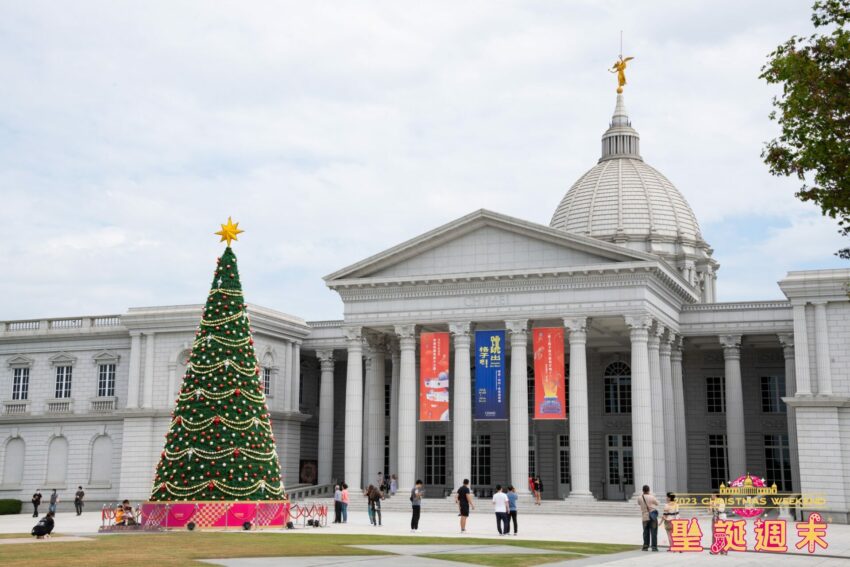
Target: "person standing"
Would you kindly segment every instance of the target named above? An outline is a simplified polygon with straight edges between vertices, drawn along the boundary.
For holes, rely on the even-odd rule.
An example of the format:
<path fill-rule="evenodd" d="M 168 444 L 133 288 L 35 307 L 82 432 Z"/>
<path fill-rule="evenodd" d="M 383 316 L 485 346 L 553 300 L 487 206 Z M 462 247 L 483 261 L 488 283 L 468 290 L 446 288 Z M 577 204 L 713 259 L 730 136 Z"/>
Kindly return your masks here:
<path fill-rule="evenodd" d="M 53 489 L 50 496 L 49 505 L 49 511 L 55 515 L 57 506 L 59 499 L 56 489 Z"/>
<path fill-rule="evenodd" d="M 421 503 L 425 491 L 421 480 L 417 480 L 414 487 L 411 490 L 410 500 L 412 507 L 411 530 L 412 532 L 416 532 L 419 528 L 419 522 L 421 514 Z"/>
<path fill-rule="evenodd" d="M 673 550 L 669 548 L 672 546 L 672 539 L 671 534 L 673 527 L 671 521 L 679 518 L 679 506 L 676 501 L 676 497 L 674 493 L 668 491 L 667 496 L 667 501 L 664 506 L 662 516 L 662 520 L 666 533 L 668 544 L 668 552 Z"/>
<path fill-rule="evenodd" d="M 508 505 L 509 501 L 507 496 L 503 491 L 501 485 L 496 485 L 496 491 L 492 499 L 496 516 L 497 528 L 499 535 L 507 535 L 509 531 L 509 522 Z"/>
<path fill-rule="evenodd" d="M 42 499 L 42 495 L 39 488 L 33 495 L 31 500 L 33 507 L 33 517 L 38 517 L 38 509 L 41 503 Z"/>
<path fill-rule="evenodd" d="M 659 504 L 655 496 L 651 493 L 648 485 L 642 486 L 642 495 L 637 499 L 641 510 L 643 529 L 643 542 L 642 551 L 647 551 L 651 545 L 652 551 L 657 553 L 658 508 Z"/>
<path fill-rule="evenodd" d="M 333 523 L 337 524 L 341 523 L 342 503 L 342 492 L 339 484 L 334 486 L 334 521 Z"/>
<path fill-rule="evenodd" d="M 383 490 L 384 484 L 384 476 L 383 474 L 380 470 L 377 474 L 377 484 L 375 485 L 379 490 Z"/>
<path fill-rule="evenodd" d="M 342 522 L 347 524 L 349 497 L 348 488 L 347 484 L 343 483 L 341 492 Z"/>
<path fill-rule="evenodd" d="M 534 476 L 534 487 L 535 505 L 541 505 L 541 502 L 543 486 L 542 482 L 539 476 Z"/>
<path fill-rule="evenodd" d="M 369 505 L 371 510 L 372 524 L 377 527 L 382 525 L 381 501 L 383 497 L 383 493 L 379 487 L 373 487 L 369 497 Z"/>
<path fill-rule="evenodd" d="M 532 495 L 536 503 L 537 499 L 534 478 L 532 475 L 529 475 L 528 484 L 528 488 Z"/>
<path fill-rule="evenodd" d="M 372 494 L 374 489 L 375 489 L 374 485 L 370 484 L 363 493 L 367 500 L 367 514 L 371 525 L 376 525 L 374 514 L 374 509 L 372 500 L 373 496 Z"/>
<path fill-rule="evenodd" d="M 74 503 L 77 517 L 78 515 L 79 517 L 82 513 L 84 502 L 85 493 L 83 490 L 82 486 L 78 486 L 78 489 L 75 494 Z"/>
<path fill-rule="evenodd" d="M 509 515 L 513 525 L 513 535 L 516 536 L 518 531 L 517 512 L 517 507 L 518 495 L 514 486 L 509 485 L 507 494 L 509 506 Z"/>
<path fill-rule="evenodd" d="M 474 509 L 474 504 L 470 488 L 469 487 L 469 479 L 464 479 L 461 487 L 457 489 L 455 500 L 459 508 L 460 524 L 462 534 L 466 531 L 467 522 L 470 512 L 470 508 Z"/>
<path fill-rule="evenodd" d="M 391 475 L 390 486 L 390 496 L 395 496 L 396 493 L 398 489 L 398 485 L 397 476 L 394 474 Z"/>

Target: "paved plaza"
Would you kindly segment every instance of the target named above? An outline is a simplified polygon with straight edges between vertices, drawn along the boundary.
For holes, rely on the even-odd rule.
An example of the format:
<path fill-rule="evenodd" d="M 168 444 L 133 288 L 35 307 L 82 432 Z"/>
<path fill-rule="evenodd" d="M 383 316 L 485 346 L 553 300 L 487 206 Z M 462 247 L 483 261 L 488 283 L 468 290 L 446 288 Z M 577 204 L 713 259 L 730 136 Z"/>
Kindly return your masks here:
<path fill-rule="evenodd" d="M 299 528 L 293 531 L 273 530 L 283 537 L 293 533 L 314 532 L 324 534 L 362 534 L 399 536 L 398 545 L 365 545 L 356 547 L 379 550 L 395 554 L 391 556 L 354 556 L 221 559 L 209 558 L 209 564 L 231 567 L 270 567 L 284 563 L 289 567 L 309 567 L 325 565 L 363 567 L 399 565 L 399 555 L 404 556 L 404 566 L 457 565 L 461 563 L 432 558 L 434 555 L 463 553 L 482 554 L 531 554 L 554 553 L 543 549 L 511 547 L 505 544 L 521 539 L 525 540 L 631 544 L 641 545 L 640 519 L 633 517 L 575 516 L 544 514 L 520 514 L 520 536 L 499 536 L 496 530 L 494 514 L 480 509 L 472 513 L 466 534 L 459 533 L 457 515 L 448 513 L 429 513 L 425 507 L 417 534 L 410 533 L 408 513 L 388 512 L 383 514 L 383 527 L 372 527 L 364 511 L 356 511 L 349 515 L 349 523 L 342 525 L 330 525 L 325 528 Z M 714 557 L 707 553 L 675 554 L 666 552 L 663 546 L 667 543 L 664 534 L 659 534 L 660 553 L 634 551 L 576 559 L 548 564 L 554 566 L 609 565 L 613 566 L 642 565 L 740 565 L 837 566 L 850 564 L 850 525 L 831 524 L 827 533 L 828 549 L 811 556 L 807 554 L 779 554 L 733 553 L 725 557 Z M 61 541 L 80 541 L 80 545 L 86 545 L 85 540 L 95 535 L 100 524 L 100 512 L 87 512 L 78 517 L 72 513 L 61 513 L 57 515 L 56 531 L 61 537 L 35 543 L 47 545 Z M 28 533 L 35 521 L 29 514 L 0 517 L 0 534 Z M 413 535 L 457 538 L 458 545 L 423 545 L 414 541 L 405 545 L 405 538 Z M 494 540 L 492 545 L 463 545 L 462 540 L 470 538 L 488 538 Z M 705 547 L 709 545 L 710 520 L 700 517 Z M 795 529 L 789 524 L 788 535 L 789 552 L 797 540 Z M 748 545 L 753 546 L 751 523 L 748 527 Z M 249 532 L 244 535 L 250 538 L 255 532 Z M 127 537 L 119 534 L 104 537 Z"/>

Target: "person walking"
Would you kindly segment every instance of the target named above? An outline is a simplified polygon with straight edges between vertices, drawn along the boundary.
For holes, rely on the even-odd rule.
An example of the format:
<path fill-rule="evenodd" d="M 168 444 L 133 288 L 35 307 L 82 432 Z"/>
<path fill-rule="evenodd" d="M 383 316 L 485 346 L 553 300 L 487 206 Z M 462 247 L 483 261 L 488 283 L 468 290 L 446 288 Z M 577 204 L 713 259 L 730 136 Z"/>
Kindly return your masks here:
<path fill-rule="evenodd" d="M 347 524 L 348 510 L 349 500 L 348 485 L 343 482 L 341 492 L 342 522 Z"/>
<path fill-rule="evenodd" d="M 676 497 L 674 493 L 668 491 L 667 496 L 667 501 L 664 506 L 662 516 L 662 520 L 666 534 L 668 543 L 668 552 L 671 552 L 672 542 L 671 534 L 673 527 L 672 520 L 679 519 L 679 506 L 676 501 Z"/>
<path fill-rule="evenodd" d="M 642 551 L 647 551 L 651 546 L 652 552 L 657 552 L 658 508 L 659 504 L 655 496 L 652 494 L 648 485 L 642 486 L 642 494 L 638 499 L 638 503 L 641 510 L 643 529 L 643 542 Z"/>
<path fill-rule="evenodd" d="M 513 535 L 516 536 L 518 531 L 517 512 L 517 507 L 518 495 L 514 486 L 510 485 L 509 484 L 507 494 L 509 506 L 509 515 L 513 525 Z"/>
<path fill-rule="evenodd" d="M 543 486 L 542 482 L 539 476 L 534 476 L 534 487 L 535 505 L 541 505 L 541 500 L 542 496 Z"/>
<path fill-rule="evenodd" d="M 31 500 L 33 507 L 33 517 L 38 517 L 38 509 L 41 503 L 42 499 L 42 495 L 39 488 L 33 495 Z"/>
<path fill-rule="evenodd" d="M 341 523 L 342 505 L 342 492 L 339 484 L 334 486 L 334 519 L 333 523 L 337 524 Z"/>
<path fill-rule="evenodd" d="M 470 512 L 470 508 L 474 509 L 475 508 L 470 488 L 469 487 L 469 479 L 464 479 L 461 487 L 457 489 L 455 500 L 458 505 L 459 511 L 461 533 L 465 533 L 467 522 Z"/>
<path fill-rule="evenodd" d="M 85 493 L 83 490 L 82 486 L 78 486 L 78 489 L 75 494 L 74 503 L 77 517 L 82 514 L 84 502 Z"/>
<path fill-rule="evenodd" d="M 367 500 L 367 514 L 371 525 L 375 526 L 374 509 L 372 502 L 372 493 L 375 488 L 375 485 L 370 484 L 363 493 Z"/>
<path fill-rule="evenodd" d="M 418 531 L 419 527 L 419 522 L 421 514 L 421 503 L 425 491 L 421 480 L 417 480 L 414 487 L 411 490 L 410 500 L 412 507 L 411 529 L 412 533 Z"/>
<path fill-rule="evenodd" d="M 56 513 L 56 509 L 59 499 L 56 489 L 53 489 L 50 496 L 49 505 L 48 511 L 54 514 Z"/>
<path fill-rule="evenodd" d="M 496 516 L 497 528 L 499 535 L 506 535 L 509 531 L 509 522 L 508 505 L 509 501 L 507 496 L 503 491 L 501 485 L 497 485 L 492 500 Z"/>
<path fill-rule="evenodd" d="M 368 503 L 371 509 L 372 525 L 377 527 L 382 526 L 381 501 L 383 498 L 383 491 L 378 487 L 374 487 L 370 494 Z"/>

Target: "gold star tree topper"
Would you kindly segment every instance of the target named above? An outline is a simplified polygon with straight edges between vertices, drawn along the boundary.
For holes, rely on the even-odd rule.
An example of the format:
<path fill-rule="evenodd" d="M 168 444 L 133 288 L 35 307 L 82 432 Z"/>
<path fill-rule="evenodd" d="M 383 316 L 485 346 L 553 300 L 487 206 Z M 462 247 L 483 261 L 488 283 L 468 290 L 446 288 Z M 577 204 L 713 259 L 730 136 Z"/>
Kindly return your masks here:
<path fill-rule="evenodd" d="M 214 233 L 221 236 L 220 242 L 226 241 L 229 248 L 232 240 L 238 240 L 237 235 L 245 231 L 238 228 L 238 222 L 234 224 L 229 216 L 227 225 L 223 224 L 220 225 L 222 230 Z"/>

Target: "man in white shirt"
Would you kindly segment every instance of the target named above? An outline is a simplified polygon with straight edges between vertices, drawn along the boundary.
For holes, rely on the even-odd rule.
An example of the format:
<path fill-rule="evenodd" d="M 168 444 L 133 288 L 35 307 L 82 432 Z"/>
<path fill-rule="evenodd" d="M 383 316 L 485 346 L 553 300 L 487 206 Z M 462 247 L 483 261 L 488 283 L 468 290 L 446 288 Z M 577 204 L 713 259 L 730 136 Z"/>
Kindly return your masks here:
<path fill-rule="evenodd" d="M 496 492 L 492 499 L 496 516 L 497 528 L 500 535 L 505 535 L 509 533 L 509 516 L 508 512 L 509 500 L 507 496 L 502 490 L 501 485 L 496 485 Z"/>

